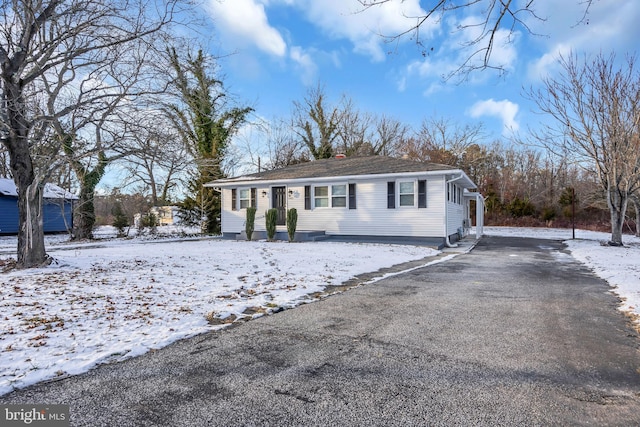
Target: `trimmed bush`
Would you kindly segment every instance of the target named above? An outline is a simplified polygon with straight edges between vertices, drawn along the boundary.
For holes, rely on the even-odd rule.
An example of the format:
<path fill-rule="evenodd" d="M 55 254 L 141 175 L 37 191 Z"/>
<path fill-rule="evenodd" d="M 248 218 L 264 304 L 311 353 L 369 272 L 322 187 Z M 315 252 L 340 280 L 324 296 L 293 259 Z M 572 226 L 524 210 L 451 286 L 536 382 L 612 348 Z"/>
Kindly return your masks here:
<path fill-rule="evenodd" d="M 297 210 L 294 208 L 292 208 L 287 211 L 287 217 L 286 219 L 288 236 L 290 242 L 294 241 L 297 224 L 298 215 L 297 214 Z"/>
<path fill-rule="evenodd" d="M 143 234 L 146 228 L 149 228 L 149 232 L 152 234 L 156 234 L 157 232 L 158 218 L 152 212 L 148 212 L 146 215 L 142 216 L 138 225 L 138 230 L 140 234 Z"/>
<path fill-rule="evenodd" d="M 126 236 L 125 230 L 129 225 L 129 221 L 127 217 L 124 213 L 122 207 L 120 203 L 116 203 L 112 209 L 112 213 L 114 217 L 112 225 L 116 228 L 118 237 L 122 237 Z"/>
<path fill-rule="evenodd" d="M 247 240 L 251 241 L 252 239 L 252 235 L 255 228 L 255 224 L 256 208 L 254 207 L 248 207 L 246 210 L 246 215 L 245 230 L 247 238 Z"/>
<path fill-rule="evenodd" d="M 271 209 L 267 210 L 265 215 L 266 225 L 267 237 L 269 241 L 273 241 L 275 237 L 276 231 L 276 226 L 278 210 L 274 208 Z"/>

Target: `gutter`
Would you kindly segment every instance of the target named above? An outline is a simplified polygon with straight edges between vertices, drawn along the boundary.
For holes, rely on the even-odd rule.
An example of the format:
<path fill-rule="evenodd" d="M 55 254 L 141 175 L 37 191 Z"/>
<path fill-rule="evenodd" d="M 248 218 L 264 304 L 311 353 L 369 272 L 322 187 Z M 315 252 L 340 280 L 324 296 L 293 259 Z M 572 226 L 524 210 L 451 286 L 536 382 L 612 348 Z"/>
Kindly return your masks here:
<path fill-rule="evenodd" d="M 445 246 L 449 248 L 456 248 L 460 245 L 456 244 L 452 244 L 449 239 L 448 230 L 447 232 L 448 224 L 448 214 L 447 216 L 448 209 L 448 205 L 449 201 L 445 198 L 444 232 L 445 236 Z M 446 181 L 444 185 L 445 186 L 444 191 L 447 195 L 447 190 L 448 184 L 454 182 L 463 178 L 465 173 L 460 173 L 460 175 L 456 177 Z"/>

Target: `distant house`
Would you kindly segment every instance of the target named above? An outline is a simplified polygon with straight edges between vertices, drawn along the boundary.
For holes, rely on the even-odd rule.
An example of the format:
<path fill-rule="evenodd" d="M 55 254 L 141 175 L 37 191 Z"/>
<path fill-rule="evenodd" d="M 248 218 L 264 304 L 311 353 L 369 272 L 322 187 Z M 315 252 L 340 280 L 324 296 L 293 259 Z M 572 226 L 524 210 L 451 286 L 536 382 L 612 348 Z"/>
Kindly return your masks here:
<path fill-rule="evenodd" d="M 370 156 L 317 160 L 280 169 L 214 181 L 205 185 L 221 192 L 222 205 L 221 218 L 223 238 L 243 239 L 247 206 L 255 206 L 257 210 L 255 238 L 263 238 L 265 234 L 264 212 L 272 207 L 278 210 L 278 238 L 286 238 L 286 210 L 296 208 L 298 215 L 297 240 L 316 240 L 325 239 L 424 244 L 440 248 L 453 243 L 468 234 L 471 226 L 471 217 L 475 216 L 477 237 L 482 235 L 484 200 L 476 191 L 476 186 L 462 170 L 449 166 L 381 156 Z M 475 211 L 473 216 L 471 200 L 475 202 Z"/>
<path fill-rule="evenodd" d="M 179 207 L 175 206 L 154 206 L 150 208 L 148 213 L 154 215 L 156 221 L 156 225 L 159 226 L 180 225 L 183 222 L 179 215 Z M 138 213 L 134 215 L 134 226 L 139 227 L 143 217 L 143 213 Z"/>
<path fill-rule="evenodd" d="M 78 197 L 53 184 L 46 184 L 44 189 L 43 200 L 43 224 L 45 233 L 68 232 L 73 226 L 73 203 Z M 18 207 L 18 198 L 17 189 L 12 179 L 0 178 L 0 234 L 5 235 L 13 235 L 18 233 L 19 222 Z"/>
<path fill-rule="evenodd" d="M 159 226 L 174 225 L 178 225 L 181 221 L 179 215 L 179 208 L 176 206 L 155 206 L 150 209 L 150 212 L 154 214 L 157 220 Z"/>

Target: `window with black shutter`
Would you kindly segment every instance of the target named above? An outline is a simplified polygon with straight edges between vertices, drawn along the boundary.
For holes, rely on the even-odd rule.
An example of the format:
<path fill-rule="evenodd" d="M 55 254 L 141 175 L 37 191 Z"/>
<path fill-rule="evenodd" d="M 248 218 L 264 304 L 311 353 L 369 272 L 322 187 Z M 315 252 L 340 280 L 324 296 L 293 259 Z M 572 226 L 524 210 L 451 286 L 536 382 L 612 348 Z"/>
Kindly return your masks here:
<path fill-rule="evenodd" d="M 349 209 L 356 209 L 356 183 L 352 183 L 348 185 L 349 189 L 348 191 L 349 193 L 349 201 L 348 205 Z"/>
<path fill-rule="evenodd" d="M 232 197 L 232 210 L 238 210 L 237 205 L 237 189 L 233 188 L 231 191 Z"/>
<path fill-rule="evenodd" d="M 394 209 L 395 207 L 395 182 L 392 181 L 387 183 L 388 203 L 388 208 L 390 209 Z"/>
<path fill-rule="evenodd" d="M 426 180 L 419 180 L 418 183 L 418 208 L 426 208 L 427 206 L 426 191 Z"/>

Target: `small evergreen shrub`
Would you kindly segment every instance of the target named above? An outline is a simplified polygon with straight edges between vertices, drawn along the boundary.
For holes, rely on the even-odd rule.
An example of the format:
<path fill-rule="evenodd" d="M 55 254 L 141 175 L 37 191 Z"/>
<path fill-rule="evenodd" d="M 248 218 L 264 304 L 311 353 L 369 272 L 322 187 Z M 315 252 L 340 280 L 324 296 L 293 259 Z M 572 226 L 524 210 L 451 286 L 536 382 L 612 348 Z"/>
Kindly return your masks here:
<path fill-rule="evenodd" d="M 550 221 L 556 218 L 556 211 L 554 207 L 547 206 L 542 209 L 542 213 L 541 214 L 542 220 L 546 221 Z"/>
<path fill-rule="evenodd" d="M 562 215 L 570 220 L 573 216 L 574 203 L 577 206 L 578 200 L 572 187 L 566 187 L 563 191 L 559 199 L 559 202 L 562 207 Z"/>
<path fill-rule="evenodd" d="M 515 218 L 520 218 L 526 216 L 532 216 L 535 212 L 535 208 L 531 202 L 527 199 L 522 199 L 515 197 L 507 207 L 508 212 Z"/>
<path fill-rule="evenodd" d="M 116 228 L 118 237 L 123 237 L 126 235 L 125 230 L 129 225 L 129 221 L 127 217 L 123 212 L 122 207 L 120 203 L 116 203 L 112 209 L 112 213 L 114 217 L 113 220 L 112 225 Z"/>
<path fill-rule="evenodd" d="M 276 231 L 277 213 L 277 209 L 273 208 L 268 210 L 267 210 L 265 215 L 266 225 L 267 236 L 269 241 L 273 241 L 275 237 Z"/>
<path fill-rule="evenodd" d="M 247 240 L 251 241 L 252 239 L 252 235 L 255 228 L 255 224 L 256 208 L 254 207 L 248 207 L 246 210 L 246 215 L 245 230 L 247 238 Z"/>
<path fill-rule="evenodd" d="M 150 234 L 156 234 L 157 232 L 158 219 L 157 219 L 156 215 L 150 212 L 145 215 L 141 217 L 138 226 L 138 230 L 140 234 L 144 234 L 144 229 L 149 228 Z"/>
<path fill-rule="evenodd" d="M 287 211 L 287 216 L 286 220 L 288 236 L 290 242 L 294 241 L 297 224 L 298 215 L 297 214 L 297 210 L 294 208 L 292 208 Z"/>

